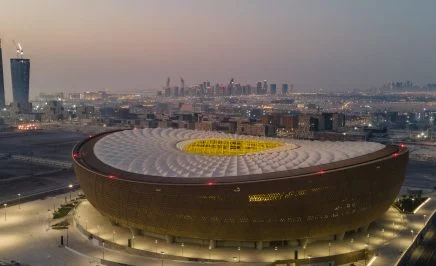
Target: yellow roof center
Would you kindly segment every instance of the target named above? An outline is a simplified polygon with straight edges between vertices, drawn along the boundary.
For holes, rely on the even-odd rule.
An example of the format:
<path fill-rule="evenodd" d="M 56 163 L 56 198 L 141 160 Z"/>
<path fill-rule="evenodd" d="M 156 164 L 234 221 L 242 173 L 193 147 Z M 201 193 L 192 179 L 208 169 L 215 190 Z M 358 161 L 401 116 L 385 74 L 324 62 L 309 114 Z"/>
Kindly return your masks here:
<path fill-rule="evenodd" d="M 270 149 L 276 148 L 284 145 L 284 143 L 278 141 L 274 141 L 241 139 L 204 139 L 200 140 L 194 141 L 183 147 L 184 151 L 195 154 L 209 155 L 220 156 L 228 156 L 243 155 L 251 153 L 261 152 Z"/>

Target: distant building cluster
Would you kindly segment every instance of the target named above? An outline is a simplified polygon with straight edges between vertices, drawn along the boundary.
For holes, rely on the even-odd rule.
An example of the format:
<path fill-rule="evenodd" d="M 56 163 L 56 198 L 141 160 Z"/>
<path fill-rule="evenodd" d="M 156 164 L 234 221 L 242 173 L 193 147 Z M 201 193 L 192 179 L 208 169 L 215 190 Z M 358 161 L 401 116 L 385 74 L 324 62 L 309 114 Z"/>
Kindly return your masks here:
<path fill-rule="evenodd" d="M 158 96 L 175 98 L 180 97 L 203 97 L 226 96 L 258 95 L 281 95 L 286 96 L 295 89 L 293 84 L 290 85 L 286 83 L 281 84 L 280 91 L 278 91 L 278 87 L 276 83 L 268 84 L 267 80 L 257 82 L 255 86 L 248 84 L 235 83 L 233 78 L 227 85 L 217 84 L 213 84 L 209 81 L 205 81 L 197 85 L 190 87 L 186 87 L 183 79 L 181 79 L 181 86 L 170 86 L 170 79 L 168 77 L 166 85 L 162 90 L 158 92 Z"/>

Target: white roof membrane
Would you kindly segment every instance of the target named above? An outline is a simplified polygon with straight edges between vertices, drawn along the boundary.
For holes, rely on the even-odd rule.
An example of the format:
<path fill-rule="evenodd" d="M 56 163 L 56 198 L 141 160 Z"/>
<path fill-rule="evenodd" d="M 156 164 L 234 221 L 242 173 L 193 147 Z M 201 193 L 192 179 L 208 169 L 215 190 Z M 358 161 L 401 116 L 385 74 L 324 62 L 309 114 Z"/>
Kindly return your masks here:
<path fill-rule="evenodd" d="M 139 174 L 169 177 L 214 177 L 246 175 L 268 173 L 310 167 L 349 159 L 375 152 L 384 148 L 383 144 L 371 142 L 331 141 L 315 141 L 274 138 L 267 138 L 228 134 L 217 132 L 209 132 L 181 129 L 161 128 L 151 129 L 147 128 L 121 131 L 108 134 L 97 141 L 94 147 L 94 153 L 99 160 L 108 165 L 121 170 Z M 183 151 L 183 146 L 192 140 L 211 139 L 251 139 L 280 141 L 288 145 L 252 154 L 233 156 L 217 156 L 194 154 Z"/>

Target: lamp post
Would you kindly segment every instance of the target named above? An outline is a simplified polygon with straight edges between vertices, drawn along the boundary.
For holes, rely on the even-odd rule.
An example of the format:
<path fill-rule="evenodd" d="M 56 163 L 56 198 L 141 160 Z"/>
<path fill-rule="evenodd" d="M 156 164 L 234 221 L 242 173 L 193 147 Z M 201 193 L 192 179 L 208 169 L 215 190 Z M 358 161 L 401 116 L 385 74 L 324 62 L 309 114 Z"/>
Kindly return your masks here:
<path fill-rule="evenodd" d="M 158 252 L 158 241 L 156 238 L 154 242 L 155 244 L 155 248 L 156 252 L 155 252 L 157 256 Z"/>
<path fill-rule="evenodd" d="M 113 242 L 115 242 L 115 236 L 116 232 L 114 230 L 113 232 Z"/>
<path fill-rule="evenodd" d="M 105 243 L 106 242 L 102 241 L 102 258 L 104 261 L 104 251 Z"/>
<path fill-rule="evenodd" d="M 351 245 L 351 251 L 353 251 L 354 245 L 354 240 L 352 237 L 350 241 Z"/>
<path fill-rule="evenodd" d="M 368 251 L 368 246 L 369 245 L 365 244 L 365 257 L 364 255 L 365 260 L 364 265 L 367 265 L 367 261 Z"/>
<path fill-rule="evenodd" d="M 212 247 L 210 246 L 208 247 L 209 253 L 209 260 L 211 260 L 211 253 Z"/>
<path fill-rule="evenodd" d="M 368 232 L 367 237 L 367 243 L 369 247 L 370 241 L 370 235 Z"/>
<path fill-rule="evenodd" d="M 20 203 L 21 193 L 19 193 L 17 194 L 18 198 L 18 208 L 21 209 Z"/>
<path fill-rule="evenodd" d="M 163 251 L 161 251 L 161 261 L 162 261 L 161 265 L 163 266 L 164 264 L 164 256 L 165 252 Z"/>
<path fill-rule="evenodd" d="M 309 255 L 308 254 L 309 264 L 307 265 L 311 266 L 311 256 Z"/>
<path fill-rule="evenodd" d="M 329 256 L 331 256 L 331 243 L 330 241 L 328 245 L 329 247 Z"/>
<path fill-rule="evenodd" d="M 383 243 L 385 240 L 385 230 L 383 227 L 382 229 Z"/>
<path fill-rule="evenodd" d="M 181 255 L 183 258 L 183 254 L 184 244 L 182 241 L 181 246 Z"/>
<path fill-rule="evenodd" d="M 6 222 L 7 218 L 6 215 L 6 211 L 7 203 L 5 203 L 3 204 L 4 208 L 4 219 Z"/>
<path fill-rule="evenodd" d="M 274 255 L 275 257 L 274 259 L 276 262 L 277 258 L 277 254 L 278 248 L 276 245 L 274 248 Z"/>
<path fill-rule="evenodd" d="M 414 232 L 413 228 L 410 232 L 411 232 L 412 240 L 413 241 Z"/>
<path fill-rule="evenodd" d="M 71 184 L 68 185 L 69 191 L 69 196 L 71 202 L 71 198 L 73 197 L 71 197 L 73 185 Z"/>
<path fill-rule="evenodd" d="M 423 216 L 424 223 L 425 225 L 427 215 L 425 213 Z"/>
<path fill-rule="evenodd" d="M 239 245 L 237 249 L 238 251 L 238 262 L 240 262 L 240 254 L 241 248 Z"/>

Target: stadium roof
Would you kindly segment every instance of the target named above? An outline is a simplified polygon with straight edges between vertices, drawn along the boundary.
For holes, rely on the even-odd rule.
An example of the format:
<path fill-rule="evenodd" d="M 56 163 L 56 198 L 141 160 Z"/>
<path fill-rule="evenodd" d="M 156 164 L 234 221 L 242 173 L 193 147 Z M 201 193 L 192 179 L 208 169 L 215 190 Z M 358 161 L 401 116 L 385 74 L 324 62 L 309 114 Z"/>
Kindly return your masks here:
<path fill-rule="evenodd" d="M 384 149 L 386 145 L 370 142 L 349 142 L 315 141 L 257 137 L 227 134 L 218 132 L 207 132 L 182 129 L 158 128 L 154 129 L 138 129 L 115 132 L 104 136 L 96 142 L 93 149 L 96 157 L 106 165 L 128 172 L 145 175 L 168 177 L 215 177 L 253 175 L 298 169 L 331 163 L 358 157 Z"/>

